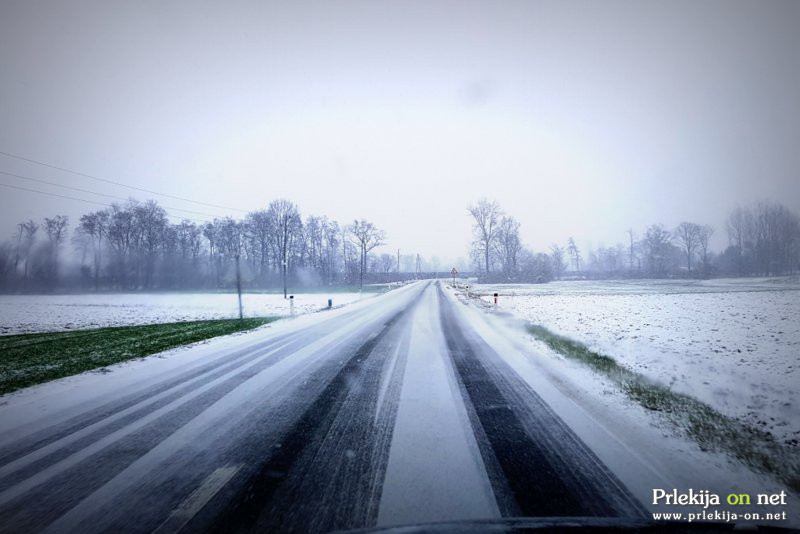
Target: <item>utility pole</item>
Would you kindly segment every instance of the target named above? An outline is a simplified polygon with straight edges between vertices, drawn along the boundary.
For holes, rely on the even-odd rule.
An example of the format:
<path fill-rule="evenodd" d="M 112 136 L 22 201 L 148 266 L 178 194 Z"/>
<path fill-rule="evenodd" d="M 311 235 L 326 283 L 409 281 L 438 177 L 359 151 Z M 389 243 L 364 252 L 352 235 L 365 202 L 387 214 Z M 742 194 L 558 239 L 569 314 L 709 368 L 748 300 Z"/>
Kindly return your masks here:
<path fill-rule="evenodd" d="M 633 261 L 634 257 L 633 250 L 633 232 L 632 228 L 628 231 L 630 238 L 629 259 L 629 271 L 633 272 Z"/>
<path fill-rule="evenodd" d="M 284 255 L 282 263 L 283 285 L 284 299 L 287 299 L 287 260 L 286 253 L 284 250 Z"/>
<path fill-rule="evenodd" d="M 362 244 L 361 248 L 360 259 L 359 288 L 359 292 L 363 291 L 363 282 L 364 272 L 366 268 L 366 257 L 365 248 Z"/>
<path fill-rule="evenodd" d="M 21 240 L 24 228 L 22 223 L 17 225 L 19 231 L 18 235 L 18 239 L 15 256 L 15 257 L 13 274 L 15 278 L 17 276 L 17 272 L 20 255 Z M 399 264 L 399 249 L 398 251 L 398 266 Z"/>
<path fill-rule="evenodd" d="M 235 255 L 236 275 L 236 284 L 238 297 L 239 315 L 239 320 L 243 319 L 243 311 L 241 289 L 240 261 L 239 253 Z"/>

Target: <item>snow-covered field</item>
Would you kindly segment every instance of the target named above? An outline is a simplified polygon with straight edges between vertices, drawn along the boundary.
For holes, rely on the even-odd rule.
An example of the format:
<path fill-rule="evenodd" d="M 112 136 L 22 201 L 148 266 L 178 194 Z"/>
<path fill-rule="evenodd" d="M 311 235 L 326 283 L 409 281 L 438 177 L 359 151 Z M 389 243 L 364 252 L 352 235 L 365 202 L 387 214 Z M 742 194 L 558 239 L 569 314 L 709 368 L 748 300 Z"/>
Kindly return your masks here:
<path fill-rule="evenodd" d="M 0 295 L 0 334 L 8 334 L 170 322 L 188 320 L 230 318 L 238 317 L 238 303 L 236 294 L 207 293 L 124 293 L 118 294 L 36 295 Z M 328 298 L 333 299 L 333 305 L 337 306 L 372 297 L 377 294 L 352 292 L 346 293 L 294 293 L 294 313 L 300 314 L 317 311 L 326 307 Z M 242 295 L 244 316 L 285 316 L 291 313 L 289 301 L 284 299 L 282 294 L 246 294 Z"/>
<path fill-rule="evenodd" d="M 499 307 L 558 333 L 580 341 L 596 351 L 610 356 L 629 368 L 708 403 L 723 413 L 743 419 L 770 431 L 783 440 L 800 439 L 800 278 L 754 279 L 704 281 L 560 282 L 541 285 L 479 285 L 472 288 L 490 302 L 492 293 L 499 292 Z"/>

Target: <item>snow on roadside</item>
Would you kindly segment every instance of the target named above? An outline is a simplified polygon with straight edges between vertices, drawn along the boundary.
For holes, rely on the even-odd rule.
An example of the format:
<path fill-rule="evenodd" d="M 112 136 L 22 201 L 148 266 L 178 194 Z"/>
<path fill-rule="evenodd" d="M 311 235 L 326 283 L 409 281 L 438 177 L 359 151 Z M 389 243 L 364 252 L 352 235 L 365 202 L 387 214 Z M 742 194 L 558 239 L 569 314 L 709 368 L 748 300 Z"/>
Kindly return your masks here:
<path fill-rule="evenodd" d="M 234 318 L 238 316 L 237 294 L 209 293 L 122 293 L 118 294 L 31 295 L 0 295 L 0 334 L 11 334 L 145 324 L 208 319 Z M 376 293 L 294 293 L 294 314 L 310 313 L 326 308 L 328 299 L 332 298 L 334 307 L 373 297 Z M 267 294 L 245 293 L 243 297 L 244 315 L 249 317 L 258 316 L 285 316 L 291 313 L 289 301 L 284 299 L 282 294 Z"/>
<path fill-rule="evenodd" d="M 652 504 L 653 488 L 673 488 L 683 493 L 701 488 L 722 496 L 732 493 L 777 493 L 783 490 L 789 492 L 786 522 L 779 525 L 796 529 L 800 524 L 794 511 L 798 494 L 768 475 L 758 472 L 723 452 L 700 447 L 696 442 L 671 425 L 662 412 L 648 410 L 622 393 L 607 377 L 574 360 L 565 358 L 540 341 L 532 340 L 521 327 L 523 322 L 509 314 L 484 312 L 492 308 L 474 299 L 471 306 L 458 306 L 462 316 L 475 330 L 532 388 L 623 483 L 645 508 L 653 512 L 674 511 Z M 685 507 L 680 511 L 698 513 L 704 510 L 700 507 Z M 749 511 L 763 513 L 763 508 L 752 507 Z M 745 513 L 744 508 L 737 508 L 736 512 Z"/>
<path fill-rule="evenodd" d="M 529 321 L 586 344 L 590 349 L 613 357 L 616 361 L 677 391 L 689 394 L 728 415 L 741 418 L 771 432 L 779 439 L 797 444 L 800 434 L 800 397 L 796 389 L 800 380 L 800 291 L 792 282 L 748 279 L 736 281 L 646 283 L 560 282 L 560 292 L 550 284 L 535 286 L 479 286 L 474 288 L 482 294 L 501 293 L 499 306 Z"/>

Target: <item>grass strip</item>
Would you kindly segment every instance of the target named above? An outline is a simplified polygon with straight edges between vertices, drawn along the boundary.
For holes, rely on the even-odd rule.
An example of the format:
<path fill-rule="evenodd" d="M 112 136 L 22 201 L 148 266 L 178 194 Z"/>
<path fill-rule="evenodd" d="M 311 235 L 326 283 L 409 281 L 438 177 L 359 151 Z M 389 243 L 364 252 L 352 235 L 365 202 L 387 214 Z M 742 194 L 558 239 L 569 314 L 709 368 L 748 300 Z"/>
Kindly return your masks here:
<path fill-rule="evenodd" d="M 153 354 L 169 349 L 219 336 L 252 329 L 275 320 L 274 316 L 257 318 L 208 320 L 94 329 L 73 331 L 0 336 L 0 395 L 22 388 L 114 364 L 120 362 Z"/>
<path fill-rule="evenodd" d="M 607 377 L 618 386 L 627 396 L 647 409 L 661 412 L 672 423 L 683 430 L 704 449 L 726 452 L 753 469 L 770 474 L 796 491 L 800 491 L 800 455 L 789 447 L 775 440 L 772 434 L 720 413 L 708 405 L 688 395 L 675 392 L 666 387 L 620 365 L 611 357 L 594 352 L 581 343 L 554 333 L 542 326 L 530 324 L 526 327 L 532 335 L 553 350 L 566 357 L 580 362 Z"/>

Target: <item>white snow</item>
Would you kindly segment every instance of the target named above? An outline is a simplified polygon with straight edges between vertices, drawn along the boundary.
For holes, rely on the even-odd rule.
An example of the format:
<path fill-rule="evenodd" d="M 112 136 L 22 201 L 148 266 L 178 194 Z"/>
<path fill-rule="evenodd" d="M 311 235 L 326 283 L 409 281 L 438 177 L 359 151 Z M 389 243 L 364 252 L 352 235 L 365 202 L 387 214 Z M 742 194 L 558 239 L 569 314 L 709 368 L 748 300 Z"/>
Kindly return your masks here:
<path fill-rule="evenodd" d="M 191 320 L 233 318 L 238 316 L 238 302 L 236 293 L 195 293 L 169 292 L 163 293 L 76 294 L 62 295 L 0 295 L 0 334 L 10 334 L 184 321 Z M 294 313 L 299 315 L 320 310 L 326 308 L 328 299 L 332 299 L 335 307 L 375 296 L 377 293 L 341 292 L 321 293 L 294 293 Z M 244 293 L 243 298 L 244 316 L 286 316 L 291 314 L 290 303 L 282 294 Z"/>
<path fill-rule="evenodd" d="M 652 489 L 657 488 L 677 489 L 682 492 L 702 488 L 723 496 L 732 493 L 777 493 L 785 489 L 790 493 L 789 502 L 796 503 L 797 495 L 778 482 L 753 471 L 722 453 L 703 450 L 694 442 L 664 423 L 659 413 L 647 410 L 622 394 L 608 379 L 576 361 L 565 359 L 539 342 L 534 342 L 521 331 L 519 321 L 509 319 L 500 314 L 484 313 L 475 306 L 457 306 L 462 317 L 545 401 L 619 478 L 647 509 L 653 512 L 677 511 L 652 504 Z M 786 507 L 787 521 L 779 525 L 795 529 L 800 525 L 791 505 Z M 763 507 L 738 508 L 738 512 L 764 512 Z M 680 512 L 700 512 L 699 507 L 681 507 Z M 490 290 L 501 292 L 504 286 L 490 286 Z M 455 299 L 451 291 L 447 291 L 447 298 Z M 480 291 L 487 291 L 488 286 L 481 286 Z"/>
<path fill-rule="evenodd" d="M 800 438 L 800 398 L 796 389 L 800 379 L 800 280 L 783 278 L 700 281 L 563 282 L 540 285 L 512 285 L 472 286 L 486 302 L 491 302 L 493 292 L 500 293 L 498 307 L 583 343 L 593 350 L 610 356 L 630 369 L 704 401 L 723 413 L 746 420 L 772 432 L 780 439 L 787 440 Z"/>

